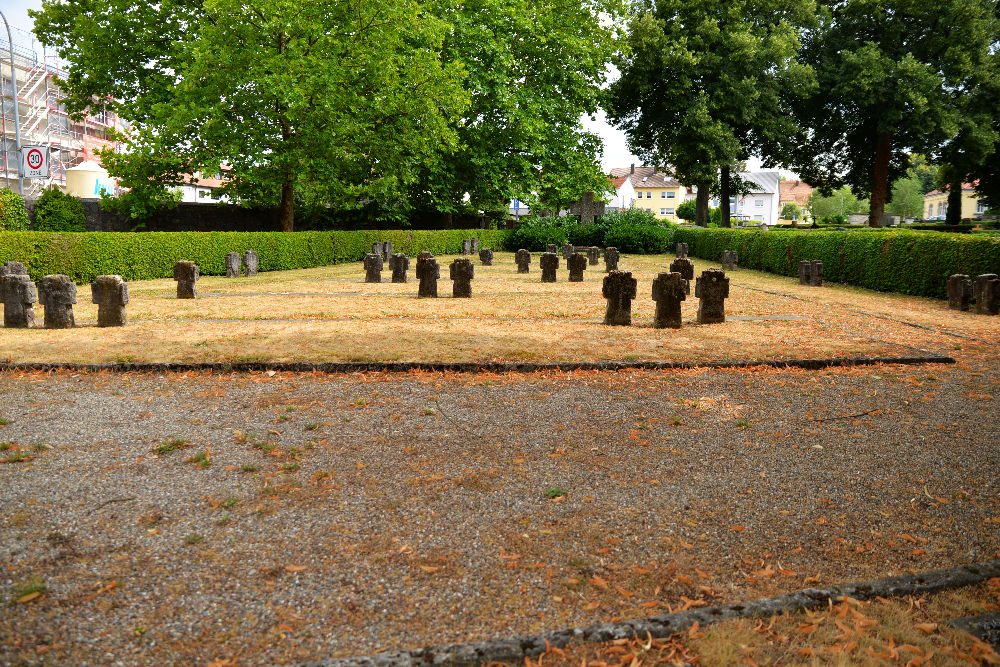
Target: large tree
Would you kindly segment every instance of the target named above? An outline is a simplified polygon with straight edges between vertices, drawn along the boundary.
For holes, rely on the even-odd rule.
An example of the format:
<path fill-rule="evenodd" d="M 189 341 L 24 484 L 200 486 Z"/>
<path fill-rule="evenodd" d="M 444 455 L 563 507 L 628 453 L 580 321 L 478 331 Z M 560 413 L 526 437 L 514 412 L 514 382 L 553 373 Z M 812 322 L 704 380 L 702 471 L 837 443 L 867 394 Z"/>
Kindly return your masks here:
<path fill-rule="evenodd" d="M 511 198 L 557 207 L 578 198 L 583 191 L 606 191 L 609 183 L 600 168 L 601 138 L 583 129 L 580 116 L 597 113 L 609 63 L 619 43 L 618 19 L 624 12 L 622 0 L 438 0 L 437 14 L 452 25 L 441 52 L 445 63 L 459 63 L 469 72 L 462 83 L 471 103 L 456 126 L 458 140 L 454 148 L 444 152 L 441 160 L 428 165 L 411 191 L 411 203 L 417 207 L 450 213 L 465 210 L 506 210 Z"/>
<path fill-rule="evenodd" d="M 815 69 L 818 85 L 808 102 L 796 105 L 801 127 L 808 128 L 797 137 L 794 166 L 803 179 L 827 191 L 846 183 L 856 192 L 870 195 L 869 224 L 880 226 L 891 183 L 905 173 L 911 151 L 934 154 L 961 131 L 971 100 L 980 99 L 994 62 L 990 55 L 991 42 L 998 35 L 995 0 L 825 0 L 819 28 L 805 33 L 801 58 Z"/>
<path fill-rule="evenodd" d="M 781 89 L 804 92 L 811 86 L 811 72 L 796 61 L 799 28 L 811 22 L 815 9 L 813 0 L 651 0 L 641 4 L 629 25 L 629 53 L 624 53 L 617 63 L 622 75 L 610 88 L 609 117 L 626 133 L 631 151 L 652 164 L 670 164 L 679 181 L 698 187 L 697 224 L 707 224 L 709 193 L 721 169 L 722 224 L 729 226 L 730 166 L 756 152 L 774 160 L 783 154 L 784 139 L 794 133 L 794 125 Z"/>
<path fill-rule="evenodd" d="M 125 152 L 103 156 L 110 173 L 136 192 L 157 191 L 195 171 L 213 175 L 225 164 L 229 169 L 224 191 L 250 204 L 280 204 L 282 229 L 292 230 L 294 194 L 298 189 L 347 206 L 398 194 L 412 184 L 418 169 L 433 163 L 440 151 L 454 144 L 453 121 L 468 102 L 461 85 L 462 63 L 443 63 L 439 52 L 449 25 L 412 0 L 269 0 L 247 4 L 236 0 L 168 1 L 152 5 L 132 0 L 47 0 L 35 15 L 37 35 L 73 63 L 67 83 L 69 109 L 78 114 L 96 97 L 108 98 L 115 111 L 132 125 Z"/>

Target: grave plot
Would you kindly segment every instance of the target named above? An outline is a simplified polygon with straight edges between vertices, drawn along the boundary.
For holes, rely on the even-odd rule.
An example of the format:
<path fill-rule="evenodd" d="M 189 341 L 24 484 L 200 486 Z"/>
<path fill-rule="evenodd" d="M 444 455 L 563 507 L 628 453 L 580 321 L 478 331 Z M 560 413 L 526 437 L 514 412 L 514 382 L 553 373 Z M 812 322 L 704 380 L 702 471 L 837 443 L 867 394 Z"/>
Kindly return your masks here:
<path fill-rule="evenodd" d="M 729 273 L 729 296 L 725 301 L 725 323 L 698 325 L 699 302 L 693 286 L 681 307 L 681 329 L 658 329 L 653 326 L 656 304 L 652 297 L 652 281 L 669 268 L 674 256 L 623 256 L 619 266 L 637 279 L 631 326 L 610 327 L 603 324 L 607 303 L 602 294 L 603 271 L 584 271 L 584 281 L 571 283 L 565 262 L 561 262 L 555 283 L 543 283 L 536 263 L 529 274 L 518 274 L 513 253 L 496 253 L 493 266 L 477 266 L 471 286 L 473 298 L 452 298 L 450 280 L 437 298 L 417 298 L 417 283 L 366 283 L 362 263 L 258 275 L 254 278 L 200 277 L 197 299 L 177 299 L 177 282 L 168 279 L 130 283 L 129 326 L 116 331 L 97 327 L 97 305 L 82 301 L 75 305 L 76 328 L 62 330 L 0 329 L 6 361 L 30 363 L 307 361 L 514 362 L 648 361 L 687 362 L 946 355 L 965 339 L 1000 343 L 996 318 L 948 310 L 946 301 L 877 293 L 827 283 L 822 289 L 799 285 L 797 279 L 744 270 Z M 697 275 L 719 264 L 693 259 Z M 454 256 L 437 257 L 440 266 L 449 266 Z"/>

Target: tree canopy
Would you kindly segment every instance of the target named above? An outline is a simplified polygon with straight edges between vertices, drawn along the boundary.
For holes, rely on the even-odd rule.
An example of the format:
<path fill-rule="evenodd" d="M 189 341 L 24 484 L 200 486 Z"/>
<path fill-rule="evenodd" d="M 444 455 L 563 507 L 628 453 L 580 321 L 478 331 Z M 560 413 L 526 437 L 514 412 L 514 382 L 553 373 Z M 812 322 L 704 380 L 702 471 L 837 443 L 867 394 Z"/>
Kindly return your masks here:
<path fill-rule="evenodd" d="M 706 224 L 708 195 L 720 169 L 727 176 L 732 165 L 756 152 L 776 158 L 783 153 L 783 139 L 794 134 L 793 120 L 781 90 L 807 91 L 812 84 L 811 71 L 796 61 L 799 27 L 810 23 L 815 11 L 813 0 L 652 0 L 641 4 L 629 23 L 629 51 L 617 61 L 622 76 L 609 88 L 609 117 L 625 132 L 632 152 L 653 164 L 669 164 L 683 184 L 698 185 L 698 224 Z M 723 205 L 728 207 L 729 192 L 722 193 Z"/>
<path fill-rule="evenodd" d="M 802 130 L 795 140 L 793 166 L 806 181 L 827 191 L 846 182 L 855 192 L 871 195 L 870 224 L 880 224 L 891 183 L 905 173 L 911 151 L 936 155 L 964 129 L 970 129 L 970 110 L 980 107 L 996 71 L 996 58 L 991 55 L 991 44 L 998 34 L 995 0 L 824 0 L 819 28 L 805 32 L 801 58 L 815 70 L 818 83 L 807 102 L 795 105 Z"/>
<path fill-rule="evenodd" d="M 601 23 L 597 13 L 615 11 L 614 0 L 569 3 L 480 0 L 476 2 L 396 0 L 267 0 L 250 4 L 228 0 L 168 0 L 151 5 L 133 0 L 45 0 L 42 11 L 34 13 L 37 35 L 73 64 L 66 85 L 68 109 L 79 114 L 96 98 L 103 98 L 131 125 L 124 153 L 102 155 L 109 172 L 138 196 L 154 199 L 185 174 L 228 172 L 223 191 L 249 204 L 280 205 L 283 229 L 293 228 L 295 198 L 346 208 L 369 206 L 398 211 L 422 204 L 455 211 L 465 204 L 481 209 L 504 208 L 510 196 L 546 191 L 558 196 L 606 187 L 595 161 L 601 150 L 600 140 L 581 131 L 580 115 L 596 111 L 599 88 L 614 42 L 614 30 Z"/>

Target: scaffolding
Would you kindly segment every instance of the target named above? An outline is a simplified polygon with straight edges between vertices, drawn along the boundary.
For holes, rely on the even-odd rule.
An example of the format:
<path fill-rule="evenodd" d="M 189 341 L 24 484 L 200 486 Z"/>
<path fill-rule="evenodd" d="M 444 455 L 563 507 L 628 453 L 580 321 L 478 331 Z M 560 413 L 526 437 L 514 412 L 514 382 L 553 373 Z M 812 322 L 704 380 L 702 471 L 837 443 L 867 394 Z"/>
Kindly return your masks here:
<path fill-rule="evenodd" d="M 0 188 L 18 189 L 19 157 L 16 148 L 13 99 L 16 93 L 19 110 L 21 145 L 45 146 L 49 148 L 50 172 L 49 179 L 24 179 L 24 197 L 37 197 L 44 188 L 54 185 L 66 189 L 66 170 L 87 161 L 100 161 L 96 151 L 109 146 L 117 150 L 117 145 L 108 139 L 108 129 L 122 129 L 113 113 L 97 103 L 82 121 L 73 121 L 66 112 L 58 82 L 67 75 L 56 56 L 38 43 L 31 32 L 11 25 L 14 65 L 17 81 L 16 92 L 11 77 L 11 54 L 5 33 L 0 38 L 0 128 L 3 144 L 0 151 Z"/>

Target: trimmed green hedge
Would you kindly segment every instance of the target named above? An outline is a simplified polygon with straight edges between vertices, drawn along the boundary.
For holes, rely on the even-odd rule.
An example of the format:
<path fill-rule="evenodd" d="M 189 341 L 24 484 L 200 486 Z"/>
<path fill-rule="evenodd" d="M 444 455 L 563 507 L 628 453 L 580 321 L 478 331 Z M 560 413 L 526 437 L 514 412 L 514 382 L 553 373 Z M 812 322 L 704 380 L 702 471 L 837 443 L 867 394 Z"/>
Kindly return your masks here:
<path fill-rule="evenodd" d="M 947 296 L 947 277 L 956 273 L 974 276 L 985 273 L 1000 273 L 1000 238 L 981 235 L 949 234 L 931 234 L 901 230 L 878 233 L 862 233 L 858 231 L 815 231 L 804 233 L 799 231 L 680 228 L 674 233 L 674 242 L 688 242 L 690 256 L 718 261 L 724 249 L 736 250 L 739 254 L 739 266 L 789 276 L 797 276 L 800 260 L 823 260 L 824 280 L 846 283 L 875 290 L 942 298 Z"/>
<path fill-rule="evenodd" d="M 412 256 L 425 249 L 439 255 L 461 253 L 462 239 L 479 236 L 481 247 L 503 248 L 508 231 L 476 229 L 471 230 L 381 230 L 317 232 L 151 232 L 103 233 L 0 232 L 0 264 L 12 259 L 23 262 L 34 281 L 50 274 L 65 274 L 79 284 L 92 282 L 97 275 L 117 274 L 129 281 L 172 277 L 173 266 L 177 260 L 195 261 L 203 275 L 225 275 L 224 259 L 227 252 L 243 252 L 251 248 L 259 254 L 261 272 L 306 268 L 361 260 L 376 241 L 392 241 L 395 252 L 404 252 Z"/>

